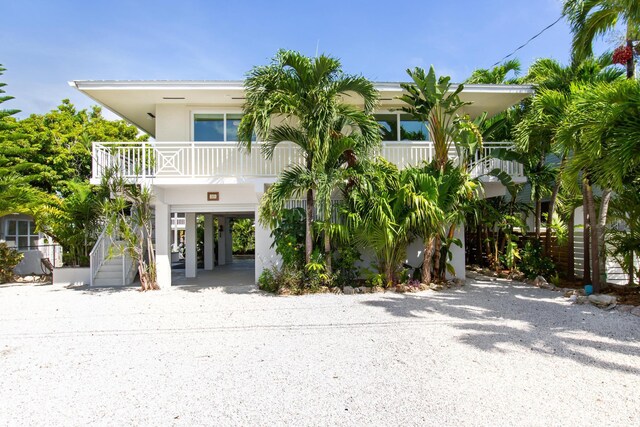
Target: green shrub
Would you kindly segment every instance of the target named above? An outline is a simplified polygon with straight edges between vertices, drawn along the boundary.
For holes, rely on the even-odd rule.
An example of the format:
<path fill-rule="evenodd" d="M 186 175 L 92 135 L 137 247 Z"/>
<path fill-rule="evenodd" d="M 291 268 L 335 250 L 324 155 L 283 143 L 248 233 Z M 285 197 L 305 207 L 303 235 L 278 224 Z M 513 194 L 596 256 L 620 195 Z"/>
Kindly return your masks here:
<path fill-rule="evenodd" d="M 16 250 L 10 247 L 4 242 L 0 242 L 0 283 L 4 283 L 12 281 L 15 276 L 13 270 L 20 262 L 24 255 Z"/>
<path fill-rule="evenodd" d="M 340 286 L 351 286 L 359 277 L 359 269 L 356 265 L 356 263 L 362 261 L 361 254 L 359 250 L 353 245 L 346 245 L 337 248 L 333 262 L 335 276 L 335 283 Z"/>
<path fill-rule="evenodd" d="M 275 267 L 263 270 L 258 280 L 258 285 L 259 289 L 269 292 L 274 293 L 278 291 L 277 283 L 275 277 L 276 276 L 274 271 Z"/>
<path fill-rule="evenodd" d="M 536 241 L 527 241 L 522 251 L 521 258 L 520 270 L 527 278 L 532 279 L 539 275 L 549 279 L 556 269 L 553 261 L 549 258 L 544 256 L 540 242 Z"/>
<path fill-rule="evenodd" d="M 305 211 L 301 208 L 295 208 L 293 209 L 286 209 L 282 212 L 282 216 L 279 218 L 277 226 L 272 229 L 271 235 L 274 241 L 272 247 L 275 246 L 276 253 L 280 255 L 283 261 L 283 265 L 289 269 L 302 270 L 304 266 L 305 244 Z"/>
<path fill-rule="evenodd" d="M 304 287 L 304 276 L 302 272 L 285 267 L 275 267 L 275 266 L 269 269 L 265 269 L 261 274 L 258 280 L 258 285 L 259 289 L 272 293 L 276 293 L 283 289 L 289 290 L 292 294 L 296 294 L 300 293 Z"/>

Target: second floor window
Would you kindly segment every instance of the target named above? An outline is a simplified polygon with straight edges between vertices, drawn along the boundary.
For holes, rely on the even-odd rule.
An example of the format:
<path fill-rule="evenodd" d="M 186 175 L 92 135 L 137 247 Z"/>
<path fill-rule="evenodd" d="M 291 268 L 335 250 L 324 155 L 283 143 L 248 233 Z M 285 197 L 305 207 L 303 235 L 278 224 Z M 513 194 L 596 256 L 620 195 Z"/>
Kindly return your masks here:
<path fill-rule="evenodd" d="M 416 121 L 413 117 L 407 114 L 393 112 L 389 113 L 376 114 L 374 115 L 380 126 L 381 139 L 388 142 L 399 141 L 427 141 L 429 133 L 425 122 Z"/>
<path fill-rule="evenodd" d="M 194 141 L 237 141 L 238 137 L 237 133 L 242 115 L 237 113 L 194 113 L 193 134 Z"/>

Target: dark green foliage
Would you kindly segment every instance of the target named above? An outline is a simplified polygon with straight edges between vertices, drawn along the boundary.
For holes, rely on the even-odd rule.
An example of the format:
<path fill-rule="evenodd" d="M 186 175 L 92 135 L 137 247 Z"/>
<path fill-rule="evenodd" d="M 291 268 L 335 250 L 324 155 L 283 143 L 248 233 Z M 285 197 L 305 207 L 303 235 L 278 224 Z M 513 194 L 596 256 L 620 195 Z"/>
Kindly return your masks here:
<path fill-rule="evenodd" d="M 539 241 L 529 240 L 525 244 L 521 252 L 521 257 L 520 270 L 527 278 L 532 279 L 540 275 L 548 279 L 555 273 L 556 269 L 553 261 L 549 258 L 543 255 L 542 247 Z"/>
<path fill-rule="evenodd" d="M 0 242 L 0 283 L 4 283 L 12 281 L 14 277 L 13 269 L 19 264 L 23 257 L 23 254 L 14 249 L 9 247 L 5 242 Z"/>
<path fill-rule="evenodd" d="M 358 262 L 362 261 L 361 254 L 357 247 L 353 244 L 347 244 L 337 248 L 336 252 L 334 253 L 335 283 L 340 286 L 352 286 L 359 276 L 359 269 L 356 265 Z"/>
<path fill-rule="evenodd" d="M 284 267 L 302 271 L 304 266 L 305 228 L 305 212 L 303 208 L 284 209 L 277 221 L 277 225 L 272 229 L 271 235 L 274 240 L 272 247 L 275 246 L 276 251 L 282 258 Z"/>
<path fill-rule="evenodd" d="M 255 252 L 255 236 L 254 221 L 246 218 L 245 219 L 234 220 L 232 227 L 232 233 L 233 253 L 246 254 Z"/>
<path fill-rule="evenodd" d="M 290 268 L 284 267 L 274 267 L 264 270 L 258 280 L 258 287 L 262 290 L 273 293 L 277 293 L 282 290 L 286 290 L 287 293 L 295 294 L 299 294 L 303 292 L 303 290 L 309 290 L 309 286 L 305 286 L 305 279 L 303 271 Z"/>

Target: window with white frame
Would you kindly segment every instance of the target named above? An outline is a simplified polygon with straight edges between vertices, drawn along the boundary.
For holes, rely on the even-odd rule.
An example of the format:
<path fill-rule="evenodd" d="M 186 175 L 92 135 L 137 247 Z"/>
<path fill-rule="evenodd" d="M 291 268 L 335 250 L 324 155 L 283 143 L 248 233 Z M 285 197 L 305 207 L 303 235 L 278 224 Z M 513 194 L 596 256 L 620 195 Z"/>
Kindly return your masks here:
<path fill-rule="evenodd" d="M 26 250 L 32 247 L 36 247 L 38 244 L 39 235 L 35 228 L 35 222 L 28 220 L 14 220 L 10 219 L 6 221 L 5 238 L 6 242 L 13 245 L 19 249 L 24 249 Z"/>
<path fill-rule="evenodd" d="M 426 123 L 421 121 L 416 120 L 410 115 L 397 112 L 391 112 L 389 113 L 382 113 L 374 115 L 380 127 L 381 137 L 383 141 L 428 141 L 429 135 Z"/>
<path fill-rule="evenodd" d="M 208 141 L 212 142 L 231 141 L 238 141 L 238 128 L 243 114 L 235 113 L 193 113 L 193 141 Z"/>

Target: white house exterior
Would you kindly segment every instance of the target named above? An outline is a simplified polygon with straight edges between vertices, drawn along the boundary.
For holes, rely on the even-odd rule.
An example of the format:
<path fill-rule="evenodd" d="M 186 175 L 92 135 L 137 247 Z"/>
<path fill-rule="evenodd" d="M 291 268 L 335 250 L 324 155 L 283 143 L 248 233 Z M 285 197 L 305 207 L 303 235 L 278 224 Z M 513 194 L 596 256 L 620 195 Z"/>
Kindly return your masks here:
<path fill-rule="evenodd" d="M 278 175 L 287 165 L 301 161 L 301 156 L 293 145 L 280 144 L 270 161 L 264 160 L 258 141 L 250 153 L 238 148 L 236 134 L 244 100 L 243 81 L 74 81 L 69 83 L 103 106 L 151 135 L 156 140 L 144 143 L 111 143 L 93 142 L 93 183 L 99 183 L 106 167 L 118 165 L 127 178 L 151 186 L 155 196 L 155 238 L 159 286 L 163 288 L 171 286 L 171 245 L 175 246 L 178 227 L 184 227 L 186 250 L 185 276 L 189 278 L 198 275 L 196 248 L 196 215 L 205 215 L 204 270 L 214 270 L 214 233 L 218 233 L 218 266 L 231 261 L 231 247 L 230 218 L 246 217 L 256 218 L 258 205 L 266 187 L 276 181 Z M 420 125 L 398 111 L 402 104 L 397 98 L 403 93 L 399 83 L 376 83 L 381 99 L 377 112 L 378 118 L 386 123 L 388 140 L 383 142 L 380 154 L 400 167 L 431 159 L 433 148 L 424 131 L 422 138 L 417 138 Z M 472 103 L 463 110 L 473 118 L 485 112 L 491 116 L 533 94 L 531 86 L 507 85 L 466 85 L 461 98 Z M 497 167 L 507 171 L 517 180 L 524 180 L 521 165 L 489 158 L 490 151 L 511 144 L 486 142 L 470 168 L 475 176 L 480 176 Z M 279 261 L 271 247 L 270 232 L 256 223 L 255 235 L 256 243 L 255 274 L 256 280 L 264 268 Z M 483 181 L 486 197 L 504 194 L 503 185 L 485 176 Z M 454 254 L 454 265 L 459 276 L 464 276 L 464 248 Z M 421 244 L 417 242 L 410 249 L 408 262 L 414 265 L 419 264 Z M 97 274 L 103 261 L 100 256 L 93 256 L 91 269 Z M 410 131 L 416 141 L 401 140 Z M 218 217 L 219 230 L 213 230 L 213 217 Z M 360 100 L 348 99 L 357 105 Z"/>
<path fill-rule="evenodd" d="M 48 236 L 36 230 L 35 222 L 32 217 L 28 215 L 15 213 L 0 217 L 0 242 L 4 242 L 10 247 L 14 248 L 23 254 L 23 260 L 14 268 L 14 272 L 18 275 L 39 275 L 51 272 L 40 261 L 46 258 L 54 267 L 62 266 L 62 258 L 63 252 L 61 247 Z"/>

